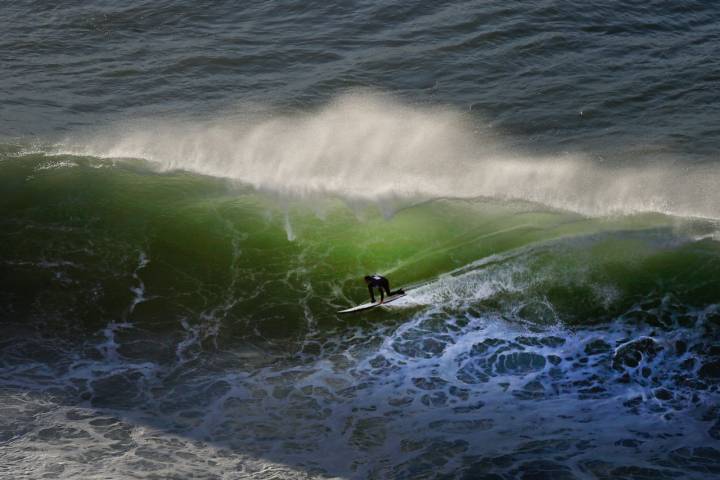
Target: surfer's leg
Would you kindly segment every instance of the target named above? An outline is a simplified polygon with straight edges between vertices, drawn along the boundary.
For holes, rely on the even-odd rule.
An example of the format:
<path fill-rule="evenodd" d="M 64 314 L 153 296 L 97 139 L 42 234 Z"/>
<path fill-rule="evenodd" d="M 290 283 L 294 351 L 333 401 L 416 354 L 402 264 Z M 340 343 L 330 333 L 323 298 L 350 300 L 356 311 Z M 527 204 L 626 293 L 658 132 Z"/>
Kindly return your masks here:
<path fill-rule="evenodd" d="M 392 294 L 389 287 L 389 281 L 385 279 L 385 281 L 383 281 L 381 286 L 380 288 L 381 294 L 383 290 L 384 289 L 388 296 L 391 296 Z"/>

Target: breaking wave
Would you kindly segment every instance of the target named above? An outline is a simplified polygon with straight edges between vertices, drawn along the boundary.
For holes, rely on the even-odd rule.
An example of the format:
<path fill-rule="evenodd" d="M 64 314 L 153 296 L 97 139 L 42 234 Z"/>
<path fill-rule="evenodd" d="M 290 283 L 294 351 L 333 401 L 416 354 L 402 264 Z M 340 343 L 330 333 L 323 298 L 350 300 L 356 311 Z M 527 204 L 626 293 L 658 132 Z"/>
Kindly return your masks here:
<path fill-rule="evenodd" d="M 315 112 L 291 114 L 253 107 L 208 120 L 141 120 L 113 126 L 110 130 L 68 139 L 58 147 L 61 152 L 109 158 L 134 158 L 148 160 L 164 171 L 178 169 L 240 181 L 259 188 L 296 196 L 336 195 L 381 201 L 391 198 L 485 197 L 524 200 L 590 215 L 628 214 L 649 211 L 683 216 L 720 217 L 718 194 L 720 171 L 713 165 L 682 166 L 654 159 L 651 166 L 632 158 L 600 163 L 589 155 L 571 153 L 532 155 L 512 150 L 507 136 L 450 108 L 410 105 L 380 94 L 356 93 L 343 96 Z"/>

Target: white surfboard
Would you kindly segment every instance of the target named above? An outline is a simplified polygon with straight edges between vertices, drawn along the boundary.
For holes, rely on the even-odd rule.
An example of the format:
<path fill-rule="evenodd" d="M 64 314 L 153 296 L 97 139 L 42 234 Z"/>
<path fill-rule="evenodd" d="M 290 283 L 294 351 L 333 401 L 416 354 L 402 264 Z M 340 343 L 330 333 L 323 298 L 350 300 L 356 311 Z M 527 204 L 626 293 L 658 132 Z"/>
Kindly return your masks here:
<path fill-rule="evenodd" d="M 370 302 L 363 304 L 350 308 L 336 312 L 339 314 L 345 314 L 357 312 L 369 309 L 392 302 L 406 295 L 406 293 L 400 293 L 398 294 L 394 294 L 385 298 L 383 302 L 378 301 L 374 302 Z"/>

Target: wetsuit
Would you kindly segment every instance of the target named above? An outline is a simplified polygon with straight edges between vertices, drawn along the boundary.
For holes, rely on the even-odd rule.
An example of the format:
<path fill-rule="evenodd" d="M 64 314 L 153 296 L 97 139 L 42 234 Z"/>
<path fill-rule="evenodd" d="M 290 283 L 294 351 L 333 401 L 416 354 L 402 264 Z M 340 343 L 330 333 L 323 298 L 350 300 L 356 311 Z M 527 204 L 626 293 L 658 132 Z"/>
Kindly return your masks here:
<path fill-rule="evenodd" d="M 384 300 L 384 293 L 386 292 L 389 297 L 392 294 L 389 288 L 389 282 L 386 278 L 376 274 L 366 277 L 371 300 L 374 304 L 375 300 L 373 288 L 374 287 L 378 288 L 380 292 L 381 302 Z"/>

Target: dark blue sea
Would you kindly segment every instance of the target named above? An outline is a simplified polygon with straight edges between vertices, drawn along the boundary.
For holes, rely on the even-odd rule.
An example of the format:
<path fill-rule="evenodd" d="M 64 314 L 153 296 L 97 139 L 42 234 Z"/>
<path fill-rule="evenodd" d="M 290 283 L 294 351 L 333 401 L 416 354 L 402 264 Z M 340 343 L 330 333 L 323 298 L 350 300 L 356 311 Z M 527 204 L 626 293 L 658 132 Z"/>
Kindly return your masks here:
<path fill-rule="evenodd" d="M 710 479 L 720 475 L 720 3 L 708 1 L 237 2 L 13 0 L 0 3 L 0 405 L 0 479 Z M 368 300 L 363 276 L 378 272 L 408 295 L 390 304 L 351 316 L 336 312 Z"/>

